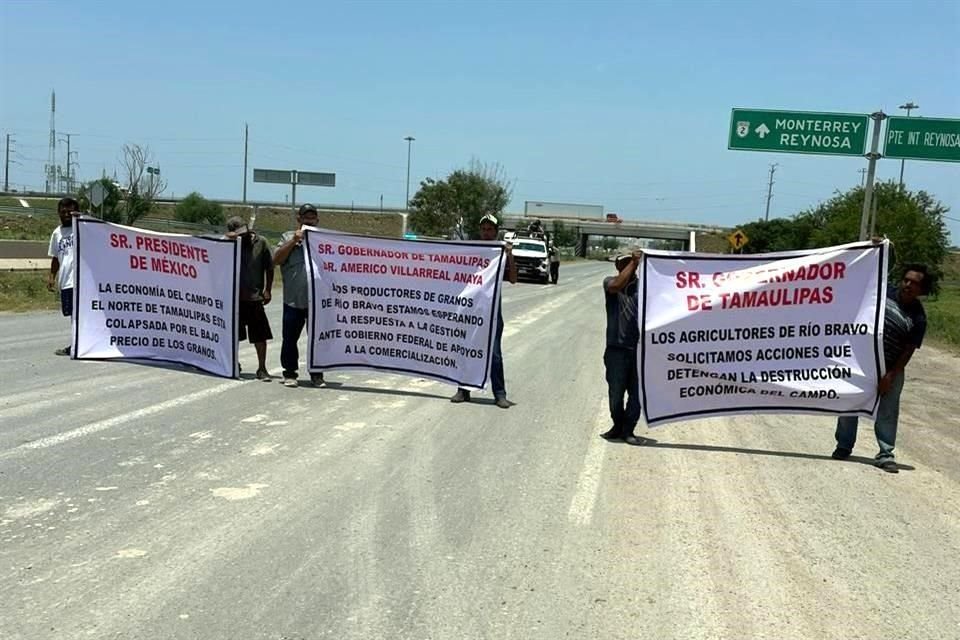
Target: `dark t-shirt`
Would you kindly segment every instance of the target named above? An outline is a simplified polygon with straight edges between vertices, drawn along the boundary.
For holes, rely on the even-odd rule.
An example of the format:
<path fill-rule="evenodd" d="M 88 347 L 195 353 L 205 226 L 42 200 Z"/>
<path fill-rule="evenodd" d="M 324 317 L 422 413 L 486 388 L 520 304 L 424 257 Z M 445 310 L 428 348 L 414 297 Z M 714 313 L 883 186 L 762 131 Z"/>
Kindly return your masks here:
<path fill-rule="evenodd" d="M 274 267 L 271 251 L 266 241 L 258 235 L 249 246 L 241 240 L 241 258 L 239 296 L 240 300 L 263 301 L 263 292 L 265 284 L 265 275 L 267 271 L 272 271 Z"/>
<path fill-rule="evenodd" d="M 884 320 L 884 354 L 887 370 L 893 366 L 909 345 L 919 348 L 924 337 L 927 322 L 924 307 L 918 300 L 908 306 L 898 302 L 898 289 L 891 286 L 888 290 L 888 295 Z"/>
<path fill-rule="evenodd" d="M 636 349 L 639 341 L 639 330 L 637 317 L 638 307 L 638 293 L 637 280 L 633 279 L 625 288 L 618 292 L 614 293 L 608 290 L 609 285 L 614 281 L 615 277 L 606 277 L 603 282 L 606 303 L 607 323 L 607 346 L 614 346 L 623 348 Z"/>

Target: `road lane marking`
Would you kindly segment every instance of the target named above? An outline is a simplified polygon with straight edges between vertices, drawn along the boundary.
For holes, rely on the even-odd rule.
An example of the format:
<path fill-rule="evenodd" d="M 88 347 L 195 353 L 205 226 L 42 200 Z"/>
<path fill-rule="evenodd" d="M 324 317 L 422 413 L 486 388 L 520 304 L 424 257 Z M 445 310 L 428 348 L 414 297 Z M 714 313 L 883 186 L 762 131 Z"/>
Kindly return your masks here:
<path fill-rule="evenodd" d="M 244 384 L 243 382 L 231 381 L 216 386 L 110 418 L 92 423 L 54 435 L 41 438 L 37 440 L 25 443 L 14 448 L 0 452 L 0 460 L 23 456 L 31 451 L 56 446 L 78 438 L 90 435 L 124 424 L 150 416 L 219 394 Z"/>
<path fill-rule="evenodd" d="M 588 448 L 578 480 L 576 491 L 571 501 L 568 518 L 572 523 L 583 526 L 591 525 L 595 504 L 597 499 L 606 451 L 605 441 L 598 437 L 599 432 L 607 430 L 608 417 L 601 410 L 596 421 L 596 428 L 590 437 Z"/>

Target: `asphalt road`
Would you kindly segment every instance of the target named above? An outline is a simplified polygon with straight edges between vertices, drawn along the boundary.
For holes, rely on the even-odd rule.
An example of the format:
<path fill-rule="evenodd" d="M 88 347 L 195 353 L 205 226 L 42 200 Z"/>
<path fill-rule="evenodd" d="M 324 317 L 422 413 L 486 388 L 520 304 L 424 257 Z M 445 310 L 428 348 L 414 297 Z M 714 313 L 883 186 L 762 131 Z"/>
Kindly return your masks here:
<path fill-rule="evenodd" d="M 600 282 L 610 264 L 564 265 L 559 286 L 507 286 L 504 302 L 506 377 L 514 408 L 499 410 L 484 393 L 471 405 L 450 405 L 452 389 L 439 383 L 371 373 L 330 374 L 330 387 L 287 389 L 276 382 L 228 381 L 173 368 L 114 362 L 74 362 L 51 353 L 66 342 L 67 323 L 54 314 L 0 315 L 0 639 L 255 639 L 488 638 L 813 639 L 960 638 L 960 402 L 954 386 L 960 375 L 960 359 L 925 346 L 909 369 L 898 447 L 901 474 L 887 475 L 868 464 L 875 450 L 871 428 L 864 429 L 852 460 L 832 461 L 833 421 L 820 417 L 771 416 L 700 420 L 644 432 L 658 442 L 642 447 L 606 443 L 596 436 L 608 426 L 601 358 L 604 320 Z M 245 371 L 253 371 L 256 357 L 248 344 L 241 353 Z M 268 354 L 278 371 L 279 341 Z M 281 308 L 270 305 L 276 330 Z"/>

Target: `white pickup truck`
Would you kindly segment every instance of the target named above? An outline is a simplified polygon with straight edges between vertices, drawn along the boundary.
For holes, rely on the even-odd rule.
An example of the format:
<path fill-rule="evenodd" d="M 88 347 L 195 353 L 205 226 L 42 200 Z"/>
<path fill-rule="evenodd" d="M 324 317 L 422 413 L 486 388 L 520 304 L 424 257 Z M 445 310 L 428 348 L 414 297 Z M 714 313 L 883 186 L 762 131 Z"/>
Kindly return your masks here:
<path fill-rule="evenodd" d="M 507 232 L 504 236 L 504 241 L 509 242 L 513 245 L 513 252 L 514 260 L 517 266 L 518 278 L 524 278 L 538 281 L 543 284 L 548 284 L 550 280 L 549 260 L 547 240 L 538 236 L 534 237 L 522 232 Z"/>

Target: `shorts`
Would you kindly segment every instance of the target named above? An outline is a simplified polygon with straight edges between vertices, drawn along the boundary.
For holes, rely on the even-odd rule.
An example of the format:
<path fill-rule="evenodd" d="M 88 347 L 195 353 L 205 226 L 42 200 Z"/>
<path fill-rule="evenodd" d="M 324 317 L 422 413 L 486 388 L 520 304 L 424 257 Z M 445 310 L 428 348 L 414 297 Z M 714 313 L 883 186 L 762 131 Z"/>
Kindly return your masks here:
<path fill-rule="evenodd" d="M 263 301 L 239 301 L 238 334 L 239 340 L 246 340 L 249 332 L 249 342 L 253 344 L 273 339 L 269 322 L 264 310 Z"/>
<path fill-rule="evenodd" d="M 60 296 L 61 310 L 64 317 L 72 317 L 73 305 L 73 288 L 60 289 Z"/>

